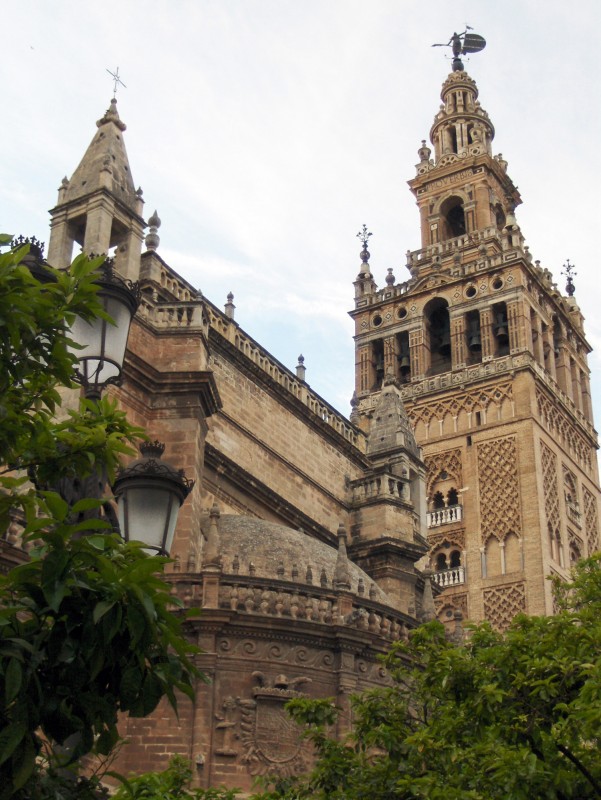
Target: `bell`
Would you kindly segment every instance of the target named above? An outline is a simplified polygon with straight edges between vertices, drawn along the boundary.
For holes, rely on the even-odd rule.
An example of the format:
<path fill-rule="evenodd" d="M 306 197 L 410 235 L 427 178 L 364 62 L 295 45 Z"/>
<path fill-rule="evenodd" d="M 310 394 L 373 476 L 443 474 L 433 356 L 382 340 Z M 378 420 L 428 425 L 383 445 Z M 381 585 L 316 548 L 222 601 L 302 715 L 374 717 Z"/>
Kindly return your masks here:
<path fill-rule="evenodd" d="M 403 354 L 400 359 L 400 371 L 402 375 L 406 374 L 410 372 L 410 360 L 408 354 Z"/>
<path fill-rule="evenodd" d="M 470 332 L 468 338 L 468 347 L 472 352 L 476 352 L 481 350 L 481 345 L 480 328 L 477 320 L 472 320 L 470 323 Z"/>
<path fill-rule="evenodd" d="M 475 352 L 481 350 L 481 340 L 479 332 L 477 330 L 473 331 L 468 340 L 468 346 L 471 351 Z"/>
<path fill-rule="evenodd" d="M 450 341 L 450 334 L 448 330 L 445 330 L 442 334 L 440 339 L 440 343 L 438 349 L 439 354 L 446 356 L 450 355 L 451 350 Z"/>
<path fill-rule="evenodd" d="M 500 344 L 504 345 L 508 343 L 509 339 L 507 324 L 507 321 L 503 314 L 497 314 L 497 323 L 494 328 L 494 332 Z"/>

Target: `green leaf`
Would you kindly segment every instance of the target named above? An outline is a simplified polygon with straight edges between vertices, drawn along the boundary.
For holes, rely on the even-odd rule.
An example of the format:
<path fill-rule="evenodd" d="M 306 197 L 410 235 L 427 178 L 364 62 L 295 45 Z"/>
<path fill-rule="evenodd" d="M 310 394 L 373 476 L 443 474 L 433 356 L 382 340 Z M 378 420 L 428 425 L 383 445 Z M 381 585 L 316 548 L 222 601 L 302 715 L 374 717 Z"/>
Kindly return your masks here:
<path fill-rule="evenodd" d="M 27 727 L 24 721 L 20 721 L 12 722 L 5 726 L 0 733 L 0 764 L 4 763 L 13 753 L 17 747 L 21 742 L 27 733 Z"/>
<path fill-rule="evenodd" d="M 109 611 L 115 606 L 115 601 L 105 601 L 98 602 L 96 605 L 93 612 L 93 621 L 96 625 L 100 619 Z"/>
<path fill-rule="evenodd" d="M 12 658 L 9 662 L 4 675 L 5 686 L 4 689 L 6 701 L 7 703 L 11 703 L 17 695 L 21 687 L 22 679 L 22 670 L 21 663 L 16 658 Z"/>

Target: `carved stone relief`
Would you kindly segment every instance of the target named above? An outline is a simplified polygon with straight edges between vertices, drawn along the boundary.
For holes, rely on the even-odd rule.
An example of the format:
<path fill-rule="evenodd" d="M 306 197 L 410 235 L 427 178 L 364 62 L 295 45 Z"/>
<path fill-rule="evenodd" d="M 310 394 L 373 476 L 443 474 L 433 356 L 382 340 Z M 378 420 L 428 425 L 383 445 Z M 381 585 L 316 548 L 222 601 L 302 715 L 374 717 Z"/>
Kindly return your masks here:
<path fill-rule="evenodd" d="M 490 536 L 495 536 L 502 542 L 510 532 L 522 537 L 522 521 L 517 456 L 517 443 L 515 435 L 482 443 L 477 447 L 479 495 L 482 541 L 484 545 Z"/>

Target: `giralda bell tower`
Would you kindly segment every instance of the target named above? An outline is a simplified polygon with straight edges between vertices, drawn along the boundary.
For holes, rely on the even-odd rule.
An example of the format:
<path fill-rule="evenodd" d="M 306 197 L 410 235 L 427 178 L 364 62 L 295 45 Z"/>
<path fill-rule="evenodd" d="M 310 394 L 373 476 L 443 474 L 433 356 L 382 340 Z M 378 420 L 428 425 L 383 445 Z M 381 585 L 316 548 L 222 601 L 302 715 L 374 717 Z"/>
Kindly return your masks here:
<path fill-rule="evenodd" d="M 430 131 L 431 148 L 423 140 L 415 176 L 409 183 L 420 213 L 421 249 L 407 253 L 408 281 L 399 284 L 389 269 L 384 288 L 378 289 L 370 271 L 365 227 L 361 269 L 355 283 L 356 400 L 352 418 L 366 431 L 384 380 L 397 379 L 427 467 L 427 526 L 434 580 L 440 585 L 438 616 L 445 622 L 457 607 L 471 620 L 487 619 L 502 630 L 516 613 L 553 613 L 553 599 L 548 574 L 566 576 L 571 563 L 599 549 L 599 483 L 587 361 L 590 347 L 586 340 L 569 263 L 564 265 L 565 295 L 558 289 L 550 273 L 530 253 L 514 213 L 521 200 L 501 155 L 493 155 L 494 126 L 478 99 L 478 87 L 464 69 L 459 55 L 484 46 L 482 38 L 464 33 L 451 39 L 454 52 L 453 70 L 442 84 L 441 104 Z"/>

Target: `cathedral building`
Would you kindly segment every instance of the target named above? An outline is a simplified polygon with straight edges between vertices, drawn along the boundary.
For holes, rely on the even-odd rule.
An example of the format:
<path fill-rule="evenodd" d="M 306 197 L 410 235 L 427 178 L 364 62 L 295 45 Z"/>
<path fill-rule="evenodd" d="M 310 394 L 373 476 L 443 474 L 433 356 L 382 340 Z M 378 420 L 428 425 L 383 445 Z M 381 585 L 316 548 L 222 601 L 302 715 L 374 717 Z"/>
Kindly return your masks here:
<path fill-rule="evenodd" d="M 122 385 L 112 390 L 131 420 L 166 445 L 165 458 L 183 468 L 196 486 L 180 512 L 169 576 L 175 593 L 202 613 L 190 620 L 189 634 L 203 649 L 197 663 L 211 680 L 198 685 L 195 703 L 183 701 L 178 721 L 163 704 L 146 720 L 124 720 L 125 745 L 114 768 L 122 772 L 162 768 L 172 753 L 182 753 L 194 763 L 199 786 L 233 785 L 249 791 L 256 774 L 290 775 L 308 766 L 309 756 L 283 706 L 292 696 L 333 697 L 342 709 L 338 734 L 350 726 L 349 694 L 387 681 L 377 656 L 435 613 L 459 636 L 461 618 L 488 619 L 501 630 L 517 612 L 553 613 L 549 574 L 566 576 L 570 563 L 598 548 L 598 479 L 586 357 L 589 350 L 570 275 L 565 297 L 528 251 L 514 213 L 521 199 L 501 155 L 492 156 L 493 125 L 479 102 L 475 82 L 460 68 L 447 77 L 430 135 L 433 151 L 423 141 L 412 188 L 419 210 L 423 248 L 407 254 L 408 280 L 399 284 L 390 269 L 384 288 L 378 289 L 370 272 L 367 229 L 355 286 L 356 389 L 350 421 L 309 388 L 302 361 L 292 373 L 238 325 L 231 296 L 222 310 L 203 296 L 160 257 L 159 215 L 144 216 L 142 192 L 135 188 L 124 143 L 125 128 L 113 99 L 72 178 L 63 180 L 51 218 L 48 263 L 66 268 L 78 246 L 88 253 L 110 253 L 117 273 L 140 284 L 143 299 L 131 328 Z"/>

